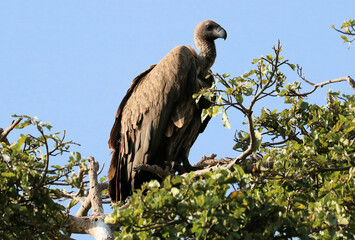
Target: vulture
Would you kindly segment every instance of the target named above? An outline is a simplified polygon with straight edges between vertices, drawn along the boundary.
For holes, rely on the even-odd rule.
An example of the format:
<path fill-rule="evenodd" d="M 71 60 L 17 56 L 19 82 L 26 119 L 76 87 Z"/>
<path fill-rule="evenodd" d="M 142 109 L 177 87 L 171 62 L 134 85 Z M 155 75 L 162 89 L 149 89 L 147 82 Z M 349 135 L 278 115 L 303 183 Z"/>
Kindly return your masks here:
<path fill-rule="evenodd" d="M 143 183 L 154 179 L 161 180 L 157 175 L 147 171 L 135 171 L 134 167 L 141 164 L 156 165 L 164 169 L 169 166 L 179 166 L 187 171 L 192 168 L 188 161 L 189 152 L 198 135 L 204 130 L 209 119 L 201 122 L 201 113 L 204 108 L 208 108 L 211 103 L 206 99 L 201 98 L 198 102 L 192 96 L 203 88 L 211 86 L 214 80 L 210 71 L 216 57 L 216 49 L 214 41 L 218 38 L 227 39 L 227 33 L 220 25 L 213 21 L 207 20 L 198 24 L 194 33 L 194 41 L 199 53 L 189 46 L 178 46 L 173 49 L 157 64 L 140 74 L 135 78 L 118 108 L 108 144 L 113 151 L 112 158 L 108 174 L 109 184 L 109 194 L 113 203 L 124 200 L 133 193 L 134 189 L 139 189 Z"/>

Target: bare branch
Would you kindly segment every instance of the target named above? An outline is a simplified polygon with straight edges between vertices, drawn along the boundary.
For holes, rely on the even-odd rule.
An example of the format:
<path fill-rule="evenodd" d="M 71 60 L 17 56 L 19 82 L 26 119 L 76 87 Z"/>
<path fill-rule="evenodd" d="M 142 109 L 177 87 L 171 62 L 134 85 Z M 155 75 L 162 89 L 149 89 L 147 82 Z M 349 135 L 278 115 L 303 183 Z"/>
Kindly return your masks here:
<path fill-rule="evenodd" d="M 62 198 L 63 197 L 67 199 L 73 199 L 79 202 L 83 203 L 85 201 L 86 197 L 80 197 L 75 195 L 77 194 L 73 194 L 66 192 L 65 188 L 64 190 L 61 191 Z"/>
<path fill-rule="evenodd" d="M 84 198 L 84 201 L 82 197 L 77 198 L 81 200 L 80 202 L 82 203 L 80 207 L 75 216 L 78 217 L 80 217 L 87 216 L 89 211 L 91 207 L 91 201 L 90 197 L 88 197 Z M 75 199 L 77 199 L 76 197 Z"/>
<path fill-rule="evenodd" d="M 119 224 L 111 225 L 105 224 L 104 221 L 106 215 L 97 216 L 83 217 L 77 217 L 70 215 L 69 215 L 64 227 L 66 227 L 67 231 L 71 233 L 88 234 L 92 235 L 95 239 L 97 239 L 110 240 L 114 238 L 112 231 L 116 230 L 119 228 Z"/>
<path fill-rule="evenodd" d="M 134 171 L 147 171 L 153 173 L 157 175 L 163 179 L 172 174 L 169 171 L 165 170 L 162 168 L 156 165 L 142 164 L 143 165 L 138 165 L 134 166 Z"/>
<path fill-rule="evenodd" d="M 3 138 L 1 137 L 4 132 L 4 131 L 1 127 L 0 129 L 0 138 L 1 138 L 0 142 L 5 142 L 6 145 L 10 145 L 10 143 L 6 137 Z"/>
<path fill-rule="evenodd" d="M 98 177 L 99 165 L 97 161 L 96 162 L 93 156 L 88 159 L 89 163 L 89 178 L 90 188 L 89 193 L 87 197 L 82 197 L 76 196 L 79 194 L 67 194 L 66 192 L 62 192 L 63 196 L 75 199 L 81 202 L 82 204 L 76 215 L 76 216 L 69 215 L 67 220 L 64 225 L 69 233 L 75 233 L 88 234 L 92 235 L 95 239 L 99 239 L 110 240 L 114 238 L 113 231 L 118 229 L 119 224 L 112 225 L 106 224 L 104 220 L 107 214 L 104 214 L 102 202 L 101 191 L 107 188 L 108 183 L 98 183 Z M 87 216 L 88 212 L 91 207 L 92 209 L 92 216 Z M 78 174 L 80 176 L 80 169 Z M 81 182 L 83 179 L 81 176 Z"/>
<path fill-rule="evenodd" d="M 307 83 L 313 86 L 313 88 L 311 91 L 304 93 L 293 93 L 289 95 L 294 96 L 306 96 L 312 94 L 317 88 L 322 87 L 329 84 L 339 82 L 347 81 L 352 89 L 355 90 L 355 81 L 349 76 L 333 79 L 316 84 L 313 83 L 307 80 L 302 72 L 302 68 L 298 66 L 297 67 L 297 72 L 300 78 Z"/>
<path fill-rule="evenodd" d="M 78 217 L 80 217 L 87 216 L 89 211 L 92 206 L 92 200 L 89 192 L 89 196 L 85 198 L 81 197 L 78 196 L 78 194 L 82 193 L 82 189 L 78 189 L 80 190 L 75 194 L 73 198 L 80 201 L 81 203 L 81 205 L 75 216 Z M 108 187 L 108 183 L 107 182 L 105 183 L 98 183 L 96 184 L 97 192 L 100 193 L 105 189 L 109 188 Z M 83 177 L 80 177 L 80 173 L 82 173 L 85 171 L 80 168 L 79 171 L 78 175 L 81 182 L 81 186 L 84 186 Z"/>
<path fill-rule="evenodd" d="M 7 141 L 7 136 L 20 122 L 23 118 L 21 117 L 17 119 L 18 120 L 13 121 L 11 125 L 4 130 L 6 131 L 1 131 L 3 129 L 0 129 L 0 134 L 1 132 L 0 137 L 0 142 L 4 142 L 3 141 L 8 145 L 10 144 L 8 140 Z"/>
<path fill-rule="evenodd" d="M 228 160 L 223 159 L 216 159 L 214 158 L 218 155 L 214 154 L 211 154 L 211 155 L 207 157 L 204 155 L 199 162 L 193 165 L 193 167 L 200 168 L 210 167 L 212 166 L 224 164 L 228 163 Z"/>
<path fill-rule="evenodd" d="M 97 187 L 100 192 L 108 188 L 108 182 L 101 182 L 103 183 L 99 183 L 98 182 Z"/>
<path fill-rule="evenodd" d="M 88 198 L 89 197 L 91 199 L 91 203 L 92 207 L 93 215 L 101 215 L 104 213 L 103 208 L 101 196 L 101 193 L 98 188 L 98 177 L 97 173 L 99 169 L 99 165 L 97 161 L 95 161 L 94 157 L 90 157 L 88 160 L 90 164 L 89 167 L 90 188 L 90 189 Z"/>

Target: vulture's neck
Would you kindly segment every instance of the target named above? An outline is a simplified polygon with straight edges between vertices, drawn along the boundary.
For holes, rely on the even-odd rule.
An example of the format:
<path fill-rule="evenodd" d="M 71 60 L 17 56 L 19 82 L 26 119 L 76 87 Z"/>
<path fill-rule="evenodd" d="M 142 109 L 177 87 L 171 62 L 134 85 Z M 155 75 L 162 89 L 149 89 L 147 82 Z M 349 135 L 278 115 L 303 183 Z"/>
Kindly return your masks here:
<path fill-rule="evenodd" d="M 196 41 L 195 39 L 196 45 L 197 47 L 200 52 L 199 56 L 198 54 L 199 61 L 201 65 L 201 70 L 204 72 L 208 71 L 212 66 L 214 63 L 216 56 L 216 49 L 214 41 L 202 41 L 197 39 Z"/>

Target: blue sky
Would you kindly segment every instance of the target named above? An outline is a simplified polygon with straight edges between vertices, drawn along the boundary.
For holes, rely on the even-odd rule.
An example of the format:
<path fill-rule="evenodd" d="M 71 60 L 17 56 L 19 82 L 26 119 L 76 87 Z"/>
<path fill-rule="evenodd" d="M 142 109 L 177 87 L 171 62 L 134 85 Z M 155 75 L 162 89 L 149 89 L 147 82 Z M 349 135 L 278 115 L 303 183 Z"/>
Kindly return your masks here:
<path fill-rule="evenodd" d="M 12 122 L 11 114 L 27 114 L 52 123 L 55 131 L 67 130 L 67 138 L 77 142 L 82 145 L 73 149 L 82 153 L 84 157 L 94 156 L 101 164 L 106 162 L 106 170 L 110 160 L 107 143 L 117 108 L 120 102 L 134 77 L 162 58 L 176 45 L 193 45 L 193 32 L 196 25 L 202 20 L 211 19 L 219 23 L 228 33 L 227 41 L 217 40 L 217 58 L 212 70 L 217 73 L 229 73 L 236 77 L 251 69 L 253 59 L 272 52 L 271 48 L 280 40 L 284 50 L 282 55 L 291 62 L 302 66 L 309 81 L 318 82 L 349 75 L 355 77 L 355 60 L 354 47 L 348 49 L 347 45 L 342 43 L 338 33 L 331 29 L 332 24 L 339 26 L 343 21 L 354 17 L 355 2 L 351 0 L 337 1 L 264 1 L 260 0 L 248 1 L 219 1 L 203 0 L 189 1 L 185 0 L 175 1 L 149 0 L 139 1 L 83 1 L 29 1 L 0 1 L 0 87 L 1 91 L 0 114 L 0 127 L 5 128 Z M 224 129 L 219 117 L 212 120 L 204 133 L 199 137 L 190 154 L 190 160 L 193 164 L 204 155 L 215 153 L 220 157 L 232 157 L 239 153 L 232 151 L 234 130 Z M 338 83 L 317 91 L 309 101 L 313 103 L 325 104 L 326 90 L 330 88 L 349 94 L 353 93 L 346 83 Z M 232 129 L 241 128 L 244 120 L 242 114 L 234 113 L 230 117 Z M 279 108 L 283 105 L 281 99 L 271 99 L 262 103 L 257 107 Z M 297 80 L 296 74 L 288 72 L 289 82 Z M 15 141 L 17 135 L 11 134 L 8 139 Z"/>

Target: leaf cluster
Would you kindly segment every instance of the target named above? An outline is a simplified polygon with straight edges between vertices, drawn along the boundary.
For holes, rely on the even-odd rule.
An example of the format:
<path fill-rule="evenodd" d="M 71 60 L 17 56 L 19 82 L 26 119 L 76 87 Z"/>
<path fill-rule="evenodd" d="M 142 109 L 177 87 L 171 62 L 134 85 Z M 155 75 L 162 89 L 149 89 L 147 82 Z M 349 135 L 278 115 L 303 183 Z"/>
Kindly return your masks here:
<path fill-rule="evenodd" d="M 56 156 L 61 156 L 69 151 L 70 145 L 75 144 L 72 142 L 64 142 L 65 132 L 62 137 L 59 132 L 53 133 L 50 132 L 52 126 L 48 123 L 44 123 L 34 118 L 27 116 L 20 116 L 25 120 L 15 128 L 20 129 L 32 126 L 37 133 L 36 137 L 30 134 L 21 134 L 17 141 L 9 145 L 4 142 L 1 143 L 0 152 L 0 239 L 55 239 L 60 238 L 60 229 L 66 218 L 66 213 L 65 208 L 55 200 L 61 197 L 61 191 L 53 186 L 65 182 L 69 185 L 76 185 L 76 181 L 75 177 L 67 178 L 75 166 L 82 165 L 84 162 L 78 153 L 73 153 L 66 166 L 50 166 L 50 158 Z"/>
<path fill-rule="evenodd" d="M 180 176 L 169 177 L 165 179 L 161 187 L 158 181 L 153 181 L 145 185 L 131 196 L 129 206 L 123 210 L 115 210 L 105 221 L 112 223 L 119 222 L 121 226 L 121 231 L 115 233 L 118 239 L 128 238 L 133 239 L 238 239 L 252 239 L 253 235 L 246 231 L 245 225 L 253 225 L 256 229 L 258 226 L 252 223 L 248 223 L 247 213 L 256 209 L 260 209 L 264 208 L 266 204 L 262 198 L 256 203 L 249 205 L 248 200 L 245 196 L 246 192 L 242 191 L 229 197 L 225 197 L 230 184 L 238 183 L 241 185 L 246 185 L 243 171 L 239 166 L 237 175 L 228 170 L 220 170 L 216 172 L 210 172 L 205 174 L 200 178 L 196 180 L 191 172 L 188 177 L 184 178 Z"/>
<path fill-rule="evenodd" d="M 341 37 L 344 41 L 344 43 L 349 43 L 349 47 L 351 44 L 355 39 L 354 35 L 355 37 L 355 19 L 350 19 L 348 20 L 343 22 L 343 23 L 340 27 L 340 29 L 336 28 L 335 25 L 332 25 L 332 29 L 333 28 L 337 31 L 343 34 Z M 350 39 L 347 37 L 349 36 L 353 37 Z"/>
<path fill-rule="evenodd" d="M 354 146 L 355 136 L 355 125 L 354 112 L 355 96 L 340 96 L 340 94 L 328 91 L 328 103 L 325 107 L 314 104 L 310 104 L 301 99 L 293 101 L 290 108 L 279 112 L 273 110 L 271 115 L 263 114 L 255 120 L 258 125 L 267 129 L 267 134 L 284 139 L 283 144 L 275 146 L 270 143 L 263 143 L 259 151 L 263 153 L 263 162 L 273 162 L 273 168 L 263 171 L 253 178 L 257 187 L 272 183 L 273 187 L 279 191 L 284 192 L 285 196 L 282 201 L 287 204 L 287 215 L 292 218 L 292 226 L 296 230 L 297 236 L 304 238 L 319 239 L 327 239 L 352 238 L 355 228 L 353 223 L 355 211 L 355 184 L 353 176 L 355 168 L 355 150 Z"/>

